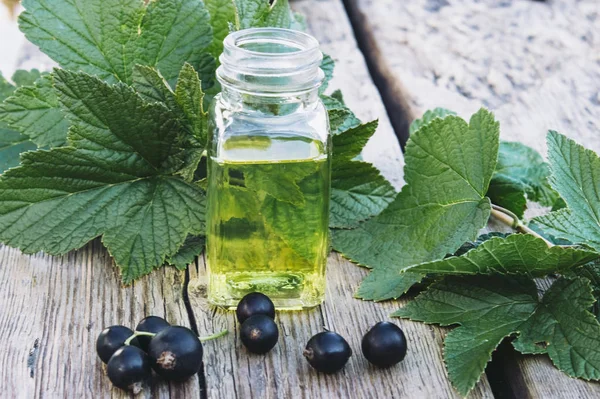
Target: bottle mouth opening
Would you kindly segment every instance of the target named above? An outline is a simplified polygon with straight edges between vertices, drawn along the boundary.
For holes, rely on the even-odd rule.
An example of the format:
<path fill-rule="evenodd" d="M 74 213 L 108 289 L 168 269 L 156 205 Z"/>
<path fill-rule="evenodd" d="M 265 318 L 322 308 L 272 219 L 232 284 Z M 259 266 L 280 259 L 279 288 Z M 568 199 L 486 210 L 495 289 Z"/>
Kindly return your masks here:
<path fill-rule="evenodd" d="M 288 92 L 307 91 L 319 86 L 322 82 L 324 75 L 320 68 L 323 56 L 320 50 L 318 41 L 313 37 L 305 33 L 288 29 L 274 28 L 252 28 L 231 33 L 224 39 L 224 50 L 220 57 L 221 66 L 217 69 L 217 77 L 221 84 L 240 91 L 259 92 Z"/>

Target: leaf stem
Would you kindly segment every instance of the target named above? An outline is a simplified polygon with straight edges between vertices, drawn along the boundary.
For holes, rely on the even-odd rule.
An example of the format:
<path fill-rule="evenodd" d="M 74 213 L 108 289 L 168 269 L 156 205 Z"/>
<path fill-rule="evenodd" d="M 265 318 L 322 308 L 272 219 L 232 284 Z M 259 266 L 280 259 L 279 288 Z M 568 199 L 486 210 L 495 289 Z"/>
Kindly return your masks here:
<path fill-rule="evenodd" d="M 130 345 L 131 341 L 137 337 L 140 336 L 148 336 L 152 337 L 156 335 L 155 333 L 139 331 L 135 331 L 134 334 L 129 337 L 124 343 L 126 345 Z"/>
<path fill-rule="evenodd" d="M 494 204 L 492 204 L 492 208 L 491 215 L 495 217 L 499 221 L 505 224 L 522 233 L 532 235 L 543 240 L 549 247 L 555 246 L 549 241 L 542 236 L 525 225 L 521 221 L 514 213 L 509 210 Z"/>
<path fill-rule="evenodd" d="M 146 336 L 153 337 L 157 334 L 155 333 L 139 331 L 134 331 L 134 334 L 129 337 L 124 343 L 126 345 L 130 345 L 132 340 L 139 336 Z M 226 329 L 216 333 L 208 336 L 202 337 L 198 337 L 201 342 L 205 342 L 211 340 L 227 335 L 229 331 Z"/>
<path fill-rule="evenodd" d="M 207 336 L 203 337 L 199 337 L 200 341 L 203 342 L 204 342 L 218 338 L 219 338 L 228 334 L 230 332 L 226 329 L 223 330 L 217 333 Z"/>

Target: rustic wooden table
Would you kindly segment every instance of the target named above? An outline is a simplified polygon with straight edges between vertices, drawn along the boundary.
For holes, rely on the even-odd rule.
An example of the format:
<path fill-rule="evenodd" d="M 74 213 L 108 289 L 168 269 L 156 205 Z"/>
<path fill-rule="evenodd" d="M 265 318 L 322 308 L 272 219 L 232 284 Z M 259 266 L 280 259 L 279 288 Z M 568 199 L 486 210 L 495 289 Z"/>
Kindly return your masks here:
<path fill-rule="evenodd" d="M 227 327 L 231 335 L 205 344 L 204 371 L 182 385 L 157 380 L 145 397 L 256 398 L 425 398 L 458 397 L 447 378 L 442 359 L 442 340 L 446 329 L 403 320 L 395 320 L 405 331 L 411 344 L 405 362 L 389 370 L 375 370 L 360 356 L 353 356 L 344 371 L 330 376 L 316 374 L 301 357 L 301 349 L 310 336 L 326 327 L 347 337 L 356 354 L 360 352 L 360 338 L 371 325 L 385 318 L 400 305 L 394 302 L 376 304 L 353 299 L 353 294 L 365 272 L 334 253 L 329 258 L 326 303 L 312 310 L 279 314 L 277 321 L 282 332 L 279 344 L 266 356 L 249 355 L 237 340 L 235 314 L 210 307 L 206 301 L 205 259 L 201 258 L 185 272 L 164 268 L 124 288 L 107 253 L 97 241 L 64 257 L 24 256 L 19 251 L 0 245 L 0 397 L 126 397 L 121 391 L 112 388 L 94 351 L 95 338 L 103 327 L 113 324 L 134 325 L 147 314 L 164 316 L 173 323 L 190 326 L 203 336 Z M 522 0 L 412 0 L 294 0 L 293 7 L 306 15 L 309 31 L 321 41 L 323 49 L 338 62 L 332 88 L 342 88 L 348 105 L 364 120 L 380 118 L 380 129 L 365 151 L 364 158 L 376 164 L 398 189 L 402 184 L 402 156 L 396 136 L 406 140 L 408 122 L 428 108 L 443 106 L 468 116 L 482 105 L 494 110 L 501 123 L 502 139 L 522 142 L 545 152 L 545 132 L 551 127 L 598 151 L 600 141 L 591 139 L 600 132 L 600 2 L 596 0 L 553 0 L 545 2 Z M 557 371 L 546 356 L 520 356 L 503 347 L 469 397 L 600 398 L 600 384 L 571 379 Z M 52 65 L 31 46 L 26 44 L 9 22 L 0 19 L 1 50 L 23 44 L 0 63 L 5 73 L 16 66 L 28 68 Z"/>

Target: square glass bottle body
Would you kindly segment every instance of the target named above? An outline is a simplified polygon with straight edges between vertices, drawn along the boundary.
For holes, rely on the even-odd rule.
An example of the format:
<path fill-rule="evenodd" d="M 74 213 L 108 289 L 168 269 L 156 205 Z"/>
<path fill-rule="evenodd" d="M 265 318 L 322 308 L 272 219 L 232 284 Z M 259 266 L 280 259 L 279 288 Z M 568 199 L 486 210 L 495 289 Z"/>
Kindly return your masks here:
<path fill-rule="evenodd" d="M 207 252 L 209 301 L 215 305 L 234 307 L 245 294 L 252 292 L 261 292 L 269 296 L 279 309 L 299 309 L 318 305 L 323 301 L 325 288 L 325 273 L 329 242 L 328 233 L 331 155 L 327 113 L 318 95 L 318 84 L 301 91 L 292 88 L 285 92 L 285 81 L 274 69 L 272 82 L 280 91 L 273 93 L 268 89 L 269 80 L 261 80 L 262 86 L 252 90 L 244 89 L 222 82 L 223 92 L 214 99 L 210 111 L 208 163 Z M 269 49 L 262 40 L 260 51 Z M 257 89 L 268 90 L 268 95 Z"/>

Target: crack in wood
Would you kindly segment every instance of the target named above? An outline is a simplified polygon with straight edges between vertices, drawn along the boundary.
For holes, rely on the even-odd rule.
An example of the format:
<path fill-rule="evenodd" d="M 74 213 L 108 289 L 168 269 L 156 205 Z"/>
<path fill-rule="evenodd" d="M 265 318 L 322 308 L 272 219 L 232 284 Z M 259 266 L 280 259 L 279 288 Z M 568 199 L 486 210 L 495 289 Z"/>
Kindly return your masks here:
<path fill-rule="evenodd" d="M 29 372 L 29 376 L 34 379 L 35 372 L 35 368 L 39 350 L 39 338 L 37 338 L 34 342 L 32 349 L 29 352 L 27 360 L 27 365 Z"/>

